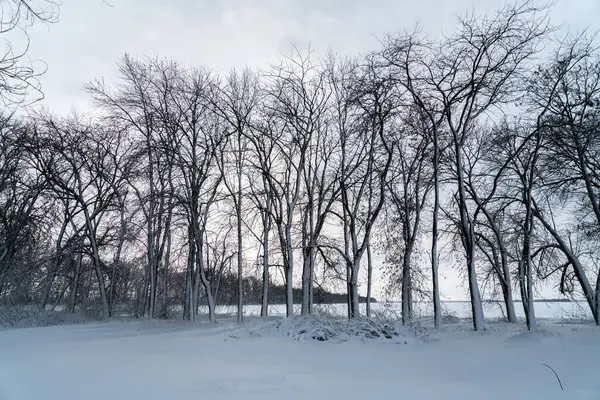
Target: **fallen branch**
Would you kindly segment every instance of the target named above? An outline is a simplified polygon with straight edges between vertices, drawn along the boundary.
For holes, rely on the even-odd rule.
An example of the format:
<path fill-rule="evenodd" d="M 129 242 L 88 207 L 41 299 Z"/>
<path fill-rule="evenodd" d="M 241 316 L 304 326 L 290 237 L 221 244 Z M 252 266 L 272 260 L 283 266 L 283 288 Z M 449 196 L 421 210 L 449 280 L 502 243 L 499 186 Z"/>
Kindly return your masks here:
<path fill-rule="evenodd" d="M 545 366 L 553 372 L 559 384 L 562 391 L 564 391 L 564 388 L 561 381 L 559 376 L 557 373 L 553 368 L 548 365 L 544 363 L 540 364 L 544 366 Z"/>

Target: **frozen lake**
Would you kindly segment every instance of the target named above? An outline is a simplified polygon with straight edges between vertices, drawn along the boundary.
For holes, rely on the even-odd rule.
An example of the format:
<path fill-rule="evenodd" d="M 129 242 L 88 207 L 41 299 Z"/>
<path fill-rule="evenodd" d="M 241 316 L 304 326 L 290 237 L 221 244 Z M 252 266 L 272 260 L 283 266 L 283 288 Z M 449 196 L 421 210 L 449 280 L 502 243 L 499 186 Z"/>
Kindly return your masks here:
<path fill-rule="evenodd" d="M 586 302 L 581 301 L 573 302 L 555 302 L 535 302 L 535 312 L 537 317 L 543 319 L 551 319 L 568 321 L 593 319 L 591 313 Z M 442 301 L 443 315 L 459 318 L 471 318 L 471 306 L 469 301 Z M 371 309 L 375 313 L 383 313 L 400 316 L 401 304 L 397 302 L 372 303 Z M 347 314 L 347 304 L 330 304 L 328 305 L 315 305 L 315 312 L 342 316 Z M 505 314 L 504 307 L 499 303 L 484 303 L 484 316 L 489 319 L 495 319 L 502 318 Z M 433 314 L 433 305 L 429 302 L 419 302 L 414 305 L 416 317 L 426 320 Z M 285 316 L 285 305 L 269 305 L 269 315 L 280 316 Z M 243 313 L 248 316 L 260 316 L 260 305 L 246 305 Z M 216 308 L 218 314 L 235 314 L 237 306 L 220 306 Z M 515 302 L 516 313 L 518 317 L 525 318 L 521 302 Z M 301 305 L 294 305 L 295 313 L 300 314 Z M 361 303 L 361 313 L 366 314 L 366 305 Z M 207 313 L 207 307 L 200 307 L 200 313 Z"/>

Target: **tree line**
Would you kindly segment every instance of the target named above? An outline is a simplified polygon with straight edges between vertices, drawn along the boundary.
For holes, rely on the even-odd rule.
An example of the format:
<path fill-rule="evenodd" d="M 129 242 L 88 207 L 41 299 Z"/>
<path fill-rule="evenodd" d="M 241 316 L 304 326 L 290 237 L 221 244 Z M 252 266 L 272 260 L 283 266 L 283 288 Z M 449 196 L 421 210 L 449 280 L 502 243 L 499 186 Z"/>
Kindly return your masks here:
<path fill-rule="evenodd" d="M 349 319 L 361 315 L 359 287 L 366 284 L 366 315 L 370 315 L 374 268 L 381 268 L 388 288 L 402 297 L 402 321 L 412 323 L 416 297 L 432 300 L 436 327 L 442 325 L 438 269 L 446 254 L 452 256 L 469 290 L 474 330 L 484 330 L 482 295 L 501 298 L 507 321 L 516 322 L 515 297 L 521 298 L 528 329 L 536 330 L 534 302 L 536 285 L 554 285 L 561 294 L 584 297 L 597 325 L 600 317 L 600 271 L 598 241 L 600 230 L 600 60 L 596 36 L 587 32 L 557 38 L 558 29 L 549 23 L 549 8 L 527 1 L 508 5 L 489 15 L 466 14 L 449 35 L 431 39 L 418 30 L 384 35 L 378 49 L 353 57 L 329 53 L 322 57 L 298 48 L 265 70 L 235 70 L 223 77 L 206 67 L 186 67 L 168 59 L 124 56 L 119 62 L 119 80 L 111 85 L 100 79 L 85 85 L 96 107 L 94 113 L 61 117 L 40 109 L 24 118 L 5 112 L 0 121 L 0 302 L 64 306 L 71 310 L 95 308 L 105 319 L 124 307 L 136 316 L 167 317 L 178 307 L 185 319 L 196 320 L 200 305 L 207 305 L 210 322 L 216 321 L 216 305 L 235 298 L 242 322 L 245 293 L 260 291 L 261 315 L 269 315 L 270 288 L 283 281 L 287 316 L 294 316 L 294 303 L 299 302 L 303 316 L 313 312 L 316 297 L 327 287 L 344 287 Z M 374 266 L 378 253 L 384 256 L 384 266 Z"/>

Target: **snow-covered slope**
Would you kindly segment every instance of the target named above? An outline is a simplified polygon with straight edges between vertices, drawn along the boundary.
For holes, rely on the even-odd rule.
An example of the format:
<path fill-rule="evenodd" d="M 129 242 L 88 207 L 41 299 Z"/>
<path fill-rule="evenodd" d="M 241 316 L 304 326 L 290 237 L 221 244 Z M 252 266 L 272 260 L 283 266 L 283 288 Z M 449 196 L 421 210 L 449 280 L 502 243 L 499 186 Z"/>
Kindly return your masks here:
<path fill-rule="evenodd" d="M 470 332 L 468 323 L 449 326 L 441 331 L 403 331 L 395 339 L 354 337 L 346 332 L 343 340 L 299 340 L 298 331 L 306 328 L 307 322 L 251 321 L 241 326 L 227 321 L 215 325 L 178 322 L 113 322 L 0 331 L 0 400 L 114 400 L 261 399 L 342 399 L 346 400 L 407 399 L 600 399 L 600 330 L 588 325 L 561 325 L 547 321 L 541 324 L 544 331 L 534 334 L 519 332 L 519 327 L 508 327 L 503 324 L 488 324 L 489 330 L 484 333 Z M 565 388 L 562 392 L 553 372 L 542 363 L 551 366 L 559 376 Z M 308 326 L 320 329 L 313 320 Z"/>

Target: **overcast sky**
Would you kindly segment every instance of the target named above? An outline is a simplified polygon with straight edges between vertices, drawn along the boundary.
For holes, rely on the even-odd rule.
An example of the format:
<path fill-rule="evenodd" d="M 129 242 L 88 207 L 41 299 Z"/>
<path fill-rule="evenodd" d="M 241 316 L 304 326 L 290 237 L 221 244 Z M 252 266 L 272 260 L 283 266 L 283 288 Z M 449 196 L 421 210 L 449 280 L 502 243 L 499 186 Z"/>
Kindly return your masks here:
<path fill-rule="evenodd" d="M 46 98 L 43 104 L 58 112 L 66 112 L 74 105 L 82 110 L 86 108 L 87 96 L 80 90 L 83 84 L 95 78 L 114 79 L 116 71 L 115 62 L 127 52 L 136 55 L 157 55 L 172 58 L 185 64 L 193 65 L 204 64 L 219 71 L 226 72 L 234 66 L 264 66 L 276 60 L 279 54 L 288 51 L 291 43 L 305 45 L 310 41 L 317 52 L 324 51 L 329 47 L 342 54 L 354 54 L 377 47 L 377 38 L 386 32 L 413 28 L 417 21 L 432 35 L 452 29 L 455 22 L 454 14 L 463 14 L 473 7 L 477 12 L 494 10 L 504 2 L 496 0 L 288 0 L 104 0 L 62 0 L 59 23 L 49 26 L 38 24 L 29 30 L 31 40 L 30 57 L 47 62 L 48 70 L 41 80 Z M 592 25 L 600 18 L 600 0 L 556 0 L 553 15 L 554 22 L 566 22 L 577 29 Z"/>
<path fill-rule="evenodd" d="M 456 14 L 463 14 L 472 8 L 477 12 L 492 11 L 504 3 L 499 0 L 284 0 L 106 0 L 101 0 L 62 0 L 59 23 L 48 26 L 38 24 L 29 30 L 31 40 L 30 57 L 46 61 L 49 71 L 41 78 L 45 99 L 42 104 L 59 113 L 66 113 L 73 107 L 84 112 L 89 106 L 87 95 L 82 91 L 82 85 L 95 78 L 115 79 L 116 75 L 116 61 L 127 52 L 133 55 L 156 55 L 171 58 L 188 65 L 203 64 L 225 74 L 231 67 L 263 67 L 277 60 L 279 54 L 289 51 L 292 42 L 302 46 L 310 41 L 317 52 L 323 52 L 330 47 L 336 52 L 344 54 L 357 54 L 377 47 L 377 40 L 383 33 L 413 28 L 417 20 L 428 34 L 437 35 L 454 27 Z M 552 17 L 554 23 L 567 23 L 573 31 L 589 27 L 596 29 L 600 28 L 600 0 L 555 0 Z M 448 268 L 441 268 L 442 290 L 445 297 L 466 298 L 466 288 L 456 288 L 457 279 L 454 272 Z"/>

